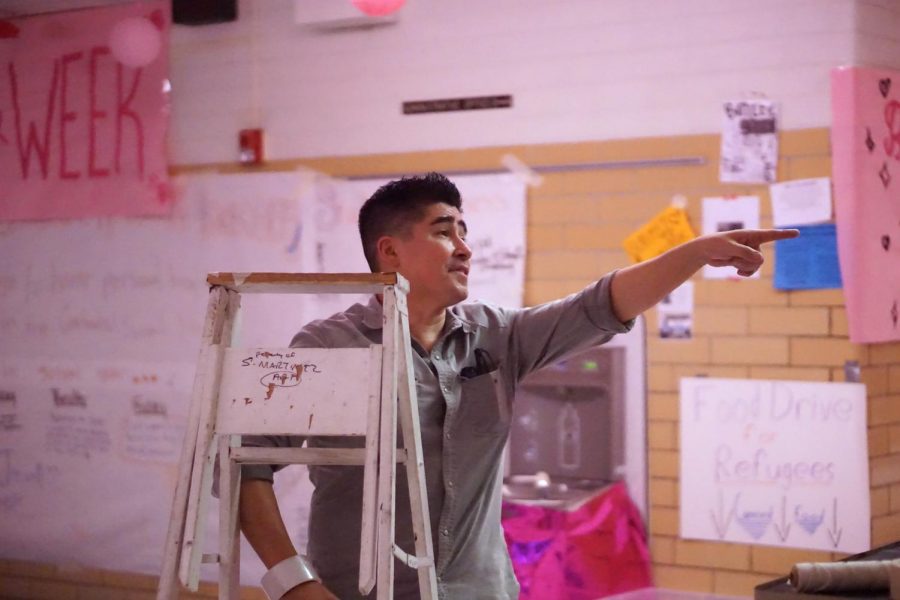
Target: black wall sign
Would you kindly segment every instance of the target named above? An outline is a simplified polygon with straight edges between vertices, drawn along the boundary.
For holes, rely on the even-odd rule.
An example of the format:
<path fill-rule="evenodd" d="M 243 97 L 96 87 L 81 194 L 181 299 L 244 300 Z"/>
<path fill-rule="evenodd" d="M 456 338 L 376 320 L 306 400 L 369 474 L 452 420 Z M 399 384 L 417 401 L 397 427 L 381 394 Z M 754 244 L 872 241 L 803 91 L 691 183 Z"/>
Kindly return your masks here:
<path fill-rule="evenodd" d="M 403 114 L 418 114 L 438 112 L 508 108 L 513 106 L 513 95 L 496 95 L 488 96 L 413 101 L 403 102 L 402 106 Z"/>

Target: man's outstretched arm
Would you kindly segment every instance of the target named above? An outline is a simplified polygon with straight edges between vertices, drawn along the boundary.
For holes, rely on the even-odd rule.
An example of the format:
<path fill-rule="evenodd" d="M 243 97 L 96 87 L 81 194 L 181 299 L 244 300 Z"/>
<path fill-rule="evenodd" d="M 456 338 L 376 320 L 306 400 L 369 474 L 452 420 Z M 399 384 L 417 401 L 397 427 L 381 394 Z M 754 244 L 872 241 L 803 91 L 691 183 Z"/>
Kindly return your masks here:
<path fill-rule="evenodd" d="M 259 479 L 248 479 L 241 482 L 239 512 L 241 530 L 268 570 L 283 560 L 297 554 L 280 514 L 272 482 Z M 281 597 L 285 600 L 337 600 L 323 585 L 314 580 L 295 587 Z"/>
<path fill-rule="evenodd" d="M 610 286 L 613 309 L 617 317 L 624 322 L 634 318 L 655 305 L 705 265 L 737 267 L 740 276 L 749 276 L 756 272 L 763 263 L 763 257 L 759 250 L 761 245 L 781 239 L 795 238 L 800 234 L 798 230 L 738 230 L 703 236 L 681 245 L 657 257 L 618 271 Z"/>

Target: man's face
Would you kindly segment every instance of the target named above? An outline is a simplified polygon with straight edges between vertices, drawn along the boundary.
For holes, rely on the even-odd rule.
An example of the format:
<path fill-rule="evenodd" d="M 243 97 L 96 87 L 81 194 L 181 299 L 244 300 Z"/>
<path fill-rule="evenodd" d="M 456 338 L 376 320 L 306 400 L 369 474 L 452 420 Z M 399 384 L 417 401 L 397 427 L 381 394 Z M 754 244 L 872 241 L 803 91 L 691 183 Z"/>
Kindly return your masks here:
<path fill-rule="evenodd" d="M 465 241 L 467 228 L 459 209 L 443 203 L 436 203 L 427 208 L 423 217 L 412 226 L 408 236 L 393 236 L 395 256 L 391 257 L 392 267 L 410 281 L 410 295 L 423 302 L 451 306 L 466 299 L 468 292 L 468 279 L 471 251 Z"/>

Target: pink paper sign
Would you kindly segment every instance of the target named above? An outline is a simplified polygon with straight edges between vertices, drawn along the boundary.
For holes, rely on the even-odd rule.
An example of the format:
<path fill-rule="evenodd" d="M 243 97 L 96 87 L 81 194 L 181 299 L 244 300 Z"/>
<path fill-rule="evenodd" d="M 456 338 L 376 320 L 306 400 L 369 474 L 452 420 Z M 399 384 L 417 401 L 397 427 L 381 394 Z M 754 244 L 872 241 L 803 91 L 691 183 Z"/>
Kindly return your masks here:
<path fill-rule="evenodd" d="M 858 343 L 873 343 L 900 340 L 900 72 L 865 68 L 847 67 L 833 70 L 831 75 L 833 124 L 831 141 L 839 255 L 851 341 Z"/>
<path fill-rule="evenodd" d="M 170 20 L 168 3 L 161 0 L 97 9 L 64 12 L 0 22 L 0 220 L 65 219 L 104 216 L 164 215 L 170 212 L 172 200 L 166 169 L 165 137 L 168 120 L 168 31 Z"/>

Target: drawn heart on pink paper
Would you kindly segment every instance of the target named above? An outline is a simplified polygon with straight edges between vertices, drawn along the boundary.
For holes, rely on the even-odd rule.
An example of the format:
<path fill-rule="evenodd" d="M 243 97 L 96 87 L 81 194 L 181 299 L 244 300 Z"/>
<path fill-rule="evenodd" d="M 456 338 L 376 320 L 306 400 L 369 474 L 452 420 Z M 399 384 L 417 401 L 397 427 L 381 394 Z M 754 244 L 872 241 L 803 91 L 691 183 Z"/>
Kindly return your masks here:
<path fill-rule="evenodd" d="M 7 38 L 15 38 L 19 36 L 20 30 L 15 24 L 10 21 L 4 20 L 0 20 L 0 39 Z"/>

